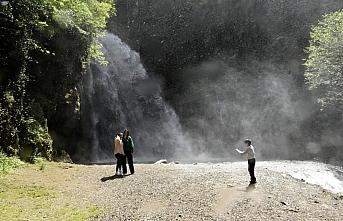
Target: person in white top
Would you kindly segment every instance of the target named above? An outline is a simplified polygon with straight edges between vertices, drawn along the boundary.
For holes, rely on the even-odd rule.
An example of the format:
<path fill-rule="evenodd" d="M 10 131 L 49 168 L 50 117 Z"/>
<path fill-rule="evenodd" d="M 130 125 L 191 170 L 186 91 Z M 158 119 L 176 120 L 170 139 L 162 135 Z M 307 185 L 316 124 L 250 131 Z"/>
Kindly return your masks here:
<path fill-rule="evenodd" d="M 118 133 L 115 138 L 114 143 L 114 154 L 117 159 L 116 170 L 116 175 L 122 176 L 123 175 L 122 171 L 124 164 L 124 157 L 125 157 L 123 145 L 122 138 L 122 134 L 120 134 Z"/>
<path fill-rule="evenodd" d="M 243 151 L 236 149 L 236 151 L 242 155 L 245 155 L 248 161 L 248 169 L 250 176 L 250 184 L 254 184 L 256 183 L 256 179 L 254 171 L 255 167 L 256 160 L 255 157 L 255 152 L 254 148 L 250 139 L 246 139 L 244 142 L 246 145 L 247 146 L 245 150 Z"/>

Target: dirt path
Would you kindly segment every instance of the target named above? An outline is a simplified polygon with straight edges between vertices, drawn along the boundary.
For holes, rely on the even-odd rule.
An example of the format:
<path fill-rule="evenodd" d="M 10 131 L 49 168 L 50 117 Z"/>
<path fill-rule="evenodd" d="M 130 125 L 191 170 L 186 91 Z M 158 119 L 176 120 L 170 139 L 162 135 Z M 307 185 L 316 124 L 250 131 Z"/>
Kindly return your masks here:
<path fill-rule="evenodd" d="M 44 218 L 44 220 L 64 220 L 50 214 L 54 209 L 68 205 L 79 207 L 95 206 L 101 213 L 86 217 L 94 217 L 90 220 L 233 220 L 342 220 L 343 214 L 343 197 L 338 194 L 334 194 L 324 190 L 318 186 L 306 184 L 287 175 L 274 172 L 265 168 L 265 165 L 257 166 L 256 172 L 259 183 L 254 187 L 248 187 L 248 178 L 245 164 L 238 163 L 230 164 L 203 164 L 193 165 L 179 164 L 157 165 L 136 165 L 136 174 L 117 179 L 113 177 L 114 166 L 88 166 L 61 164 L 50 164 L 42 171 L 34 167 L 23 168 L 5 177 L 7 181 L 12 180 L 19 186 L 35 185 L 55 192 L 52 202 L 52 210 L 41 210 L 39 214 L 32 210 L 32 217 Z M 36 220 L 28 218 L 27 220 Z"/>

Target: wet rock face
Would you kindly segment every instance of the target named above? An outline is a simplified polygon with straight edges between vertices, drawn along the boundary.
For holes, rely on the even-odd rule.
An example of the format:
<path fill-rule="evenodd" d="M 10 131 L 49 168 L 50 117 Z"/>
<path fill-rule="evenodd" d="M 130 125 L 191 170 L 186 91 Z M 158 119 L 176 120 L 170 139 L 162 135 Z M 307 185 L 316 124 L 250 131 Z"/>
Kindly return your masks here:
<path fill-rule="evenodd" d="M 78 131 L 80 116 L 79 94 L 78 85 L 81 80 L 84 69 L 82 64 L 88 51 L 89 40 L 79 35 L 75 32 L 70 32 L 64 31 L 49 39 L 42 40 L 47 46 L 47 50 L 55 54 L 49 56 L 39 53 L 34 55 L 38 63 L 34 62 L 29 66 L 29 71 L 32 75 L 27 88 L 27 93 L 33 101 L 31 114 L 43 125 L 46 117 L 49 129 L 49 133 L 53 139 L 54 153 L 55 156 L 63 155 L 63 150 L 69 153 L 73 152 L 73 142 L 79 138 Z"/>
<path fill-rule="evenodd" d="M 311 27 L 323 14 L 343 8 L 343 2 L 339 0 L 263 1 L 245 1 L 223 0 L 219 1 L 173 0 L 160 1 L 156 0 L 143 1 L 139 0 L 126 1 L 118 0 L 117 5 L 117 16 L 111 19 L 108 28 L 119 36 L 140 54 L 145 66 L 155 74 L 160 75 L 165 79 L 163 90 L 166 99 L 175 110 L 185 131 L 191 138 L 197 152 L 215 156 L 230 155 L 232 146 L 241 145 L 241 138 L 251 137 L 256 145 L 259 157 L 277 159 L 310 159 L 319 155 L 330 159 L 338 156 L 342 149 L 342 144 L 335 142 L 332 153 L 326 151 L 330 145 L 325 144 L 327 130 L 335 136 L 343 131 L 336 123 L 328 123 L 333 113 L 323 116 L 303 81 L 303 60 L 306 56 L 304 49 L 308 43 L 309 32 Z M 306 148 L 311 142 L 322 146 L 313 153 L 313 149 Z M 342 117 L 338 117 L 337 122 L 342 122 Z"/>
<path fill-rule="evenodd" d="M 163 1 L 155 0 L 144 1 L 140 0 L 118 0 L 116 3 L 117 13 L 109 22 L 108 28 L 111 32 L 116 34 L 131 46 L 135 50 L 139 52 L 148 68 L 169 79 L 173 73 L 191 64 L 196 64 L 218 54 L 223 53 L 229 56 L 235 54 L 242 57 L 254 55 L 264 59 L 274 59 L 280 61 L 284 61 L 290 58 L 300 58 L 303 53 L 303 49 L 306 44 L 310 28 L 323 14 L 343 8 L 343 3 L 339 0 L 327 0 L 273 1 L 247 0 L 243 1 L 227 0 L 213 1 L 207 0 L 203 1 L 193 0 L 167 0 Z"/>
<path fill-rule="evenodd" d="M 132 50 L 116 36 L 112 34 L 108 34 L 102 39 L 104 55 L 109 62 L 108 65 L 101 65 L 97 63 L 92 63 L 89 71 L 86 76 L 82 85 L 81 102 L 81 121 L 82 135 L 78 153 L 73 156 L 76 161 L 81 161 L 100 162 L 113 160 L 113 139 L 116 133 L 121 132 L 126 128 L 129 129 L 134 140 L 136 148 L 136 156 L 150 157 L 159 153 L 163 155 L 171 156 L 177 152 L 176 149 L 181 146 L 178 139 L 181 135 L 181 129 L 174 111 L 166 104 L 161 96 L 160 84 L 158 80 L 148 76 L 143 66 L 140 62 L 140 58 L 138 54 Z"/>

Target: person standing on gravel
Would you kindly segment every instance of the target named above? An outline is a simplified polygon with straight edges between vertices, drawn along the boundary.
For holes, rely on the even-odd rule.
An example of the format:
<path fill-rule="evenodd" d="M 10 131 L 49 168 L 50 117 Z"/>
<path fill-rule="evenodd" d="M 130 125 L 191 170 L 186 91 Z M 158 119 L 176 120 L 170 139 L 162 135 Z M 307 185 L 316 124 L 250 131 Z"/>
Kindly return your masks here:
<path fill-rule="evenodd" d="M 133 158 L 133 154 L 134 146 L 133 140 L 131 137 L 128 129 L 125 129 L 123 135 L 123 140 L 122 138 L 124 148 L 124 152 L 125 156 L 124 158 L 123 173 L 125 174 L 127 173 L 126 158 L 127 160 L 129 165 L 130 173 L 133 174 L 134 174 L 135 170 L 134 172 Z"/>
<path fill-rule="evenodd" d="M 122 138 L 122 134 L 120 134 L 118 133 L 115 138 L 114 147 L 114 152 L 116 159 L 117 157 L 116 171 L 116 175 L 122 176 L 123 174 L 122 170 L 124 169 L 124 165 L 125 157 L 123 145 Z"/>
<path fill-rule="evenodd" d="M 248 161 L 248 169 L 250 176 L 250 184 L 254 184 L 256 183 L 256 179 L 254 171 L 255 167 L 256 160 L 255 157 L 255 152 L 254 148 L 250 139 L 246 139 L 244 142 L 247 147 L 246 148 L 244 151 L 242 151 L 238 149 L 235 150 L 242 155 L 245 155 Z"/>

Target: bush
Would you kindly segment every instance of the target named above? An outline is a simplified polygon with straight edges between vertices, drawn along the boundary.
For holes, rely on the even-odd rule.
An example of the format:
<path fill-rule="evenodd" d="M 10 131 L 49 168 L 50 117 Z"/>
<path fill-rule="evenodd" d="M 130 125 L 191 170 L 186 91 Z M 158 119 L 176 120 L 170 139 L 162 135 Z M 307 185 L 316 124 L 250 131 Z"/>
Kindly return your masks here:
<path fill-rule="evenodd" d="M 22 165 L 25 164 L 16 157 L 7 157 L 4 153 L 0 151 L 0 173 L 6 173 L 13 169 L 17 168 Z"/>
<path fill-rule="evenodd" d="M 18 134 L 18 130 L 19 122 L 21 111 L 18 107 L 18 102 L 16 102 L 12 93 L 7 91 L 3 93 L 3 96 L 0 102 L 0 138 L 1 136 L 0 143 L 0 151 L 2 151 L 9 155 L 17 155 L 19 150 L 18 147 L 19 139 Z"/>
<path fill-rule="evenodd" d="M 21 146 L 20 151 L 20 156 L 22 160 L 28 161 L 34 163 L 34 158 L 39 157 L 43 157 L 51 161 L 52 151 L 52 140 L 49 134 L 46 126 L 44 127 L 40 124 L 36 120 L 32 118 L 22 120 L 21 135 L 22 139 L 20 145 Z"/>

